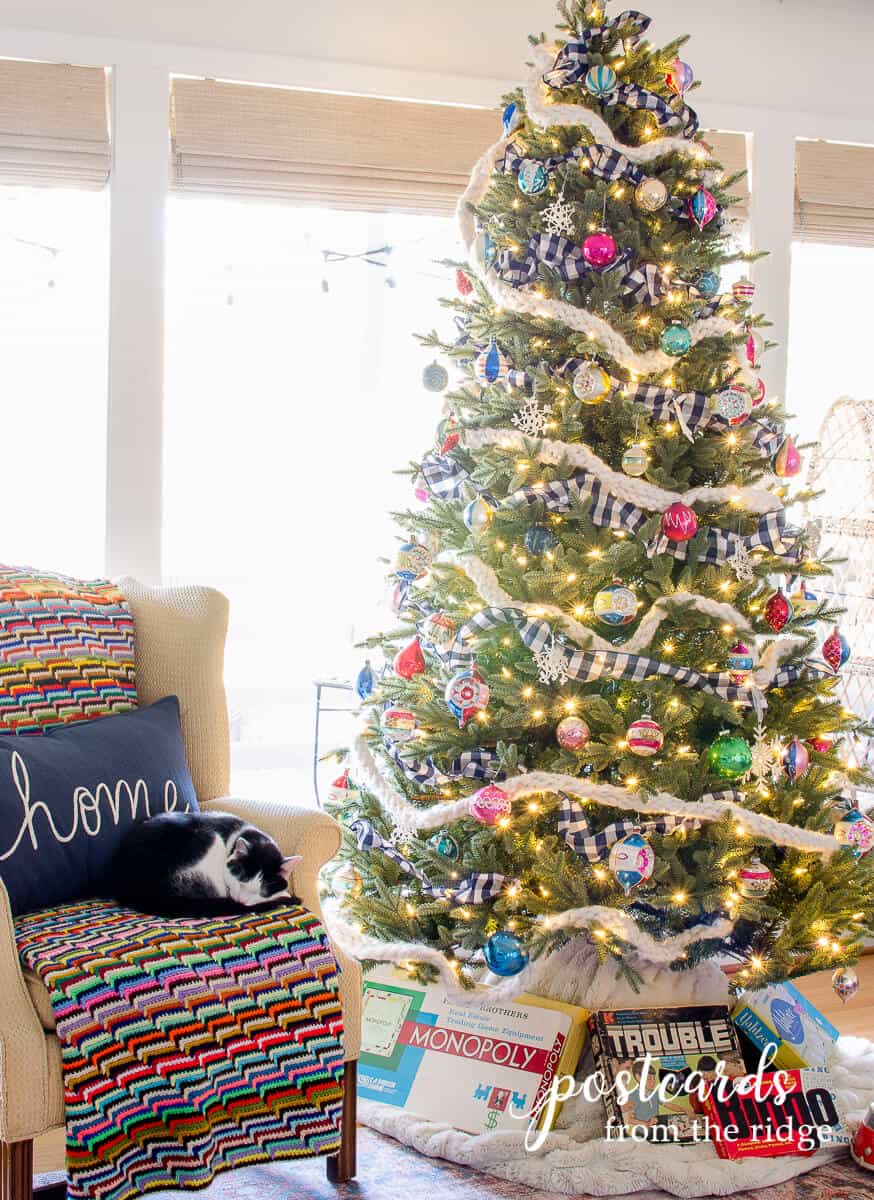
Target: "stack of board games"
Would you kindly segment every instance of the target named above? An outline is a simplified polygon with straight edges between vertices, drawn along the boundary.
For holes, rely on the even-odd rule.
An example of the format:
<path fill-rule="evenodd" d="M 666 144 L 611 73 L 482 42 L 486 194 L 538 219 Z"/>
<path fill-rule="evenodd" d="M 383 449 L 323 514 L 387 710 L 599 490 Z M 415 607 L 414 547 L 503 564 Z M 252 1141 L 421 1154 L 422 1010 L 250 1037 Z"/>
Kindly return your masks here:
<path fill-rule="evenodd" d="M 378 966 L 367 974 L 363 986 L 362 1045 L 358 1071 L 358 1092 L 362 1096 L 471 1133 L 501 1130 L 525 1131 L 531 1110 L 548 1091 L 554 1077 L 574 1075 L 583 1045 L 588 1011 L 573 1005 L 526 995 L 499 1004 L 459 1005 L 451 1002 L 441 984 L 420 984 L 404 972 L 390 966 Z M 549 1118 L 545 1108 L 538 1126 Z"/>
<path fill-rule="evenodd" d="M 606 1010 L 593 1013 L 588 1020 L 595 1067 L 605 1075 L 608 1136 L 626 1134 L 645 1140 L 685 1143 L 701 1140 L 704 1123 L 696 1111 L 693 1098 L 683 1090 L 683 1081 L 693 1072 L 699 1072 L 706 1080 L 715 1078 L 718 1061 L 723 1061 L 722 1074 L 731 1077 L 747 1073 L 727 1006 L 716 1005 L 650 1009 Z M 623 1105 L 615 1089 L 619 1072 L 629 1073 L 622 1078 L 637 1081 L 627 1088 L 630 1094 Z M 670 1095 L 663 1103 L 656 1091 L 658 1084 L 670 1075 L 664 1090 Z M 643 1076 L 648 1055 L 651 1069 Z"/>
<path fill-rule="evenodd" d="M 842 1123 L 830 1073 L 821 1069 L 798 1069 L 764 1073 L 758 1086 L 756 1075 L 737 1081 L 738 1085 L 748 1085 L 746 1093 L 737 1092 L 722 1099 L 714 1092 L 698 1105 L 708 1120 L 708 1132 L 721 1158 L 734 1160 L 750 1157 L 773 1157 L 787 1155 L 810 1156 L 820 1148 L 850 1145 L 850 1135 Z"/>

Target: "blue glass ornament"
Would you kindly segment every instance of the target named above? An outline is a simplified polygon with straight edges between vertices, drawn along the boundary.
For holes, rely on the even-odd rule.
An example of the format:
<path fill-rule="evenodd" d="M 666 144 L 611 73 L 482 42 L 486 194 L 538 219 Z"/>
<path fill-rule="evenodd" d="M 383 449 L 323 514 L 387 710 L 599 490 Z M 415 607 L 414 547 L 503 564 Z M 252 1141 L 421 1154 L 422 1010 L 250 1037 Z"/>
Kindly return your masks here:
<path fill-rule="evenodd" d="M 518 187 L 526 195 L 535 195 L 541 192 L 546 188 L 548 181 L 548 174 L 543 164 L 533 159 L 525 159 L 520 166 L 518 176 Z"/>
<path fill-rule="evenodd" d="M 557 540 L 554 534 L 545 526 L 535 524 L 528 529 L 524 539 L 526 548 L 533 554 L 539 555 L 545 553 L 554 547 Z"/>
<path fill-rule="evenodd" d="M 435 361 L 425 367 L 422 376 L 423 386 L 429 391 L 438 393 L 443 391 L 449 383 L 449 376 L 445 367 Z"/>
<path fill-rule="evenodd" d="M 483 951 L 486 964 L 490 971 L 499 976 L 512 976 L 518 974 L 527 965 L 529 958 L 521 940 L 514 934 L 508 931 L 501 930 L 494 933 L 489 937 Z"/>
<path fill-rule="evenodd" d="M 615 90 L 618 81 L 616 73 L 610 66 L 602 65 L 590 67 L 584 79 L 585 86 L 590 95 L 596 98 L 601 98 L 609 95 Z"/>
<path fill-rule="evenodd" d="M 483 233 L 483 260 L 487 269 L 493 266 L 497 258 L 498 248 L 496 244 L 487 231 Z"/>
<path fill-rule="evenodd" d="M 359 672 L 356 681 L 356 692 L 362 700 L 366 699 L 372 692 L 374 687 L 375 681 L 369 660 L 367 660 Z"/>
<path fill-rule="evenodd" d="M 521 123 L 523 118 L 518 106 L 515 102 L 510 102 L 504 109 L 502 115 L 502 124 L 505 135 L 509 135 L 517 129 Z"/>
<path fill-rule="evenodd" d="M 671 324 L 663 330 L 660 339 L 660 345 L 663 352 L 674 357 L 682 356 L 690 349 L 692 342 L 691 333 L 687 328 L 679 324 Z"/>
<path fill-rule="evenodd" d="M 455 839 L 444 830 L 433 835 L 428 841 L 428 846 L 437 853 L 444 857 L 453 861 L 457 859 L 459 854 L 459 848 Z"/>
<path fill-rule="evenodd" d="M 706 299 L 710 299 L 717 295 L 720 289 L 721 284 L 720 275 L 713 271 L 703 271 L 694 281 L 694 285 L 702 297 Z"/>
<path fill-rule="evenodd" d="M 479 382 L 489 384 L 505 381 L 511 364 L 493 340 L 488 347 L 477 357 L 474 363 L 474 374 Z"/>

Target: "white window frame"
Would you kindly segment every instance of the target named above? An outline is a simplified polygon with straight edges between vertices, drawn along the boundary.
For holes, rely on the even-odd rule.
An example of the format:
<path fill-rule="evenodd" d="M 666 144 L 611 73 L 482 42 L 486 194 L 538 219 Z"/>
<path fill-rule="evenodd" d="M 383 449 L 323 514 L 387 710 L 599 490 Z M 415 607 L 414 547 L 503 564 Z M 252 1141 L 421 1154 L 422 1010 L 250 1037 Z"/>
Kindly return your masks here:
<path fill-rule="evenodd" d="M 464 104 L 492 106 L 515 82 L 507 79 L 473 78 L 261 54 L 12 29 L 0 31 L 0 56 L 112 68 L 112 145 L 107 453 L 107 510 L 106 571 L 111 575 L 131 574 L 150 584 L 161 581 L 162 450 L 164 387 L 164 231 L 169 169 L 168 132 L 169 81 L 172 75 L 192 75 L 265 84 Z M 752 181 L 751 245 L 769 247 L 770 254 L 756 265 L 757 306 L 768 314 L 781 345 L 765 362 L 770 395 L 784 395 L 788 328 L 796 137 L 870 142 L 870 122 L 850 116 L 790 112 L 705 104 L 704 115 L 708 127 L 746 132 Z"/>

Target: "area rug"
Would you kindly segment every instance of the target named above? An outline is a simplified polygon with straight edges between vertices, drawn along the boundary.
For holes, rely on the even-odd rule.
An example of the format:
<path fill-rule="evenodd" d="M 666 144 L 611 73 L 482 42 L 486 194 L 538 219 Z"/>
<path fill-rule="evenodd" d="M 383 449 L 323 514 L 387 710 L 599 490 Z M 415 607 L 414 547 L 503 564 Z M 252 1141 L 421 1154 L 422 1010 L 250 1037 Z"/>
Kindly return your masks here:
<path fill-rule="evenodd" d="M 364 1128 L 359 1128 L 358 1177 L 342 1187 L 327 1182 L 323 1160 L 273 1164 L 239 1171 L 223 1177 L 199 1195 L 204 1200 L 326 1200 L 396 1200 L 400 1196 L 426 1196 L 434 1200 L 556 1200 L 555 1194 L 485 1176 L 439 1159 L 429 1159 L 395 1141 Z M 856 1167 L 847 1154 L 805 1175 L 770 1188 L 738 1192 L 738 1200 L 874 1200 L 874 1176 Z M 191 1200 L 187 1193 L 176 1191 L 164 1191 L 154 1194 L 155 1200 Z M 636 1193 L 633 1200 L 668 1200 L 663 1192 L 649 1191 Z M 38 1183 L 54 1182 L 57 1176 L 39 1178 Z M 592 1200 L 580 1193 L 573 1200 Z"/>
<path fill-rule="evenodd" d="M 104 901 L 87 901 L 20 916 L 14 926 L 22 964 L 37 973 L 49 991 L 61 1049 L 65 1091 L 67 1188 L 69 1200 L 127 1200 L 159 1187 L 202 1188 L 220 1171 L 252 1163 L 334 1153 L 339 1149 L 344 1053 L 338 970 L 323 926 L 314 915 L 295 902 L 229 916 L 177 919 L 151 917 Z"/>

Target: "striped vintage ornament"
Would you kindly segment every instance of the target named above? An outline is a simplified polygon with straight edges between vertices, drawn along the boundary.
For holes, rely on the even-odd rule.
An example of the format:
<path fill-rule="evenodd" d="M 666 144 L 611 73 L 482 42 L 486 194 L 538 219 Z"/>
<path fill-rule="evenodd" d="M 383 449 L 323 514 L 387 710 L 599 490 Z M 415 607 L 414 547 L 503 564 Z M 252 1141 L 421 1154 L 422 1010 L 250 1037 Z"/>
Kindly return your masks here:
<path fill-rule="evenodd" d="M 629 725 L 626 734 L 626 741 L 629 749 L 634 755 L 647 757 L 655 755 L 663 748 L 664 736 L 661 726 L 654 720 L 650 718 L 642 718 Z"/>
<path fill-rule="evenodd" d="M 689 215 L 700 232 L 712 222 L 718 212 L 718 205 L 713 195 L 706 188 L 700 187 L 690 198 L 687 205 Z"/>
<path fill-rule="evenodd" d="M 665 75 L 665 81 L 669 89 L 676 95 L 681 97 L 685 95 L 694 80 L 694 72 L 690 65 L 677 57 L 672 63 L 669 70 Z"/>
<path fill-rule="evenodd" d="M 791 436 L 787 436 L 774 459 L 774 473 L 781 478 L 791 478 L 799 474 L 802 468 L 802 459 Z"/>
<path fill-rule="evenodd" d="M 804 776 L 809 768 L 810 760 L 809 752 L 805 744 L 797 736 L 793 738 L 783 753 L 782 760 L 783 769 L 790 783 L 794 784 Z"/>
<path fill-rule="evenodd" d="M 510 364 L 507 358 L 499 348 L 493 339 L 487 348 L 481 352 L 474 362 L 474 374 L 477 380 L 483 384 L 503 383 L 506 379 L 510 368 Z"/>
<path fill-rule="evenodd" d="M 616 88 L 618 80 L 616 72 L 608 65 L 596 65 L 589 68 L 584 79 L 584 84 L 589 94 L 595 98 L 602 98 L 611 94 Z"/>

